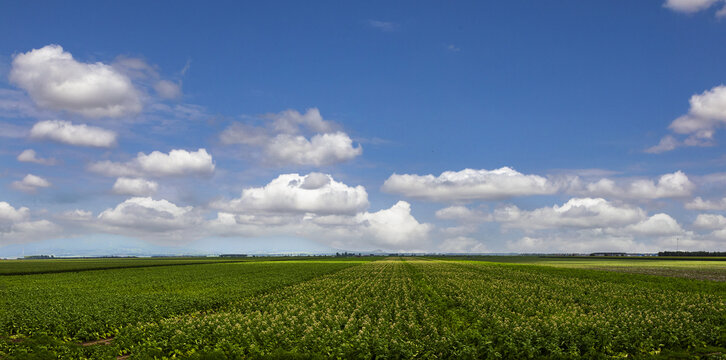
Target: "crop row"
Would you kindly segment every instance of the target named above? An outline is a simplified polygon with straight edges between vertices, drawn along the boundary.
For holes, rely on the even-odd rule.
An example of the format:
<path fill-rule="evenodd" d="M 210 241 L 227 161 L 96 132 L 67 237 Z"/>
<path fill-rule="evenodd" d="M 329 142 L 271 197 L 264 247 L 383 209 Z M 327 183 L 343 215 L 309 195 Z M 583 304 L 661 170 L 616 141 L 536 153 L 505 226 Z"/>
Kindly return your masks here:
<path fill-rule="evenodd" d="M 4 277 L 0 278 L 0 334 L 5 336 L 16 335 L 30 336 L 42 334 L 70 340 L 91 340 L 113 335 L 123 326 L 141 321 L 147 322 L 175 315 L 197 311 L 218 309 L 260 292 L 278 288 L 358 264 L 353 262 L 278 261 L 274 262 L 249 262 L 142 268 Z"/>
<path fill-rule="evenodd" d="M 700 287 L 682 291 L 642 277 L 633 281 L 618 274 L 581 270 L 551 271 L 541 267 L 474 263 L 408 260 L 404 261 L 381 261 L 351 268 L 256 297 L 225 311 L 176 317 L 122 329 L 116 339 L 118 351 L 145 358 L 218 356 L 228 358 L 245 358 L 284 353 L 310 355 L 328 358 L 541 358 L 590 358 L 649 354 L 668 348 L 691 348 L 706 345 L 723 345 L 726 322 L 726 299 L 724 294 Z"/>

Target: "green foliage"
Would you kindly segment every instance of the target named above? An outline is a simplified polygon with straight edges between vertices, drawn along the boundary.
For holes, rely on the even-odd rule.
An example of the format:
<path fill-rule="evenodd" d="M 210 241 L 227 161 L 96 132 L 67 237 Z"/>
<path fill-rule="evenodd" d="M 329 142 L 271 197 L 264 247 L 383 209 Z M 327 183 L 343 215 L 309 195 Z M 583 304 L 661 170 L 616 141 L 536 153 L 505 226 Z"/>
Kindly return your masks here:
<path fill-rule="evenodd" d="M 255 294 L 309 279 L 315 276 L 354 265 L 350 262 L 306 262 L 281 261 L 271 262 L 227 263 L 202 265 L 141 268 L 38 275 L 0 277 L 0 331 L 7 335 L 20 334 L 26 335 L 47 334 L 70 339 L 91 340 L 115 335 L 120 327 L 138 322 L 152 321 L 170 316 L 204 310 L 215 310 Z"/>
<path fill-rule="evenodd" d="M 134 358 L 245 359 L 359 359 L 444 358 L 471 359 L 592 359 L 625 357 L 643 359 L 677 357 L 719 358 L 726 347 L 726 283 L 572 268 L 522 264 L 501 264 L 477 261 L 387 260 L 365 263 L 361 261 L 311 261 L 222 264 L 24 276 L 0 289 L 0 305 L 11 311 L 0 311 L 5 336 L 0 339 L 0 358 L 30 358 L 39 354 L 56 358 L 113 358 L 124 353 Z M 110 345 L 79 346 L 79 341 L 108 335 L 116 335 Z"/>

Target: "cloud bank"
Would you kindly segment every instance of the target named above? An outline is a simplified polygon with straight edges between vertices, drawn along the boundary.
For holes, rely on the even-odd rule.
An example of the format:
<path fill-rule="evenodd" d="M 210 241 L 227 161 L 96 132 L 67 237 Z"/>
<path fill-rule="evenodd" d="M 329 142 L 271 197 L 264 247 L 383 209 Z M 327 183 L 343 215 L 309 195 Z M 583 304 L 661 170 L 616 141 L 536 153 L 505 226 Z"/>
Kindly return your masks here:
<path fill-rule="evenodd" d="M 495 170 L 482 170 L 466 169 L 457 172 L 451 171 L 444 172 L 438 176 L 430 175 L 393 174 L 384 182 L 382 190 L 386 192 L 423 200 L 445 202 L 483 200 L 498 200 L 519 196 L 554 194 L 560 187 L 546 178 L 536 175 L 526 175 L 508 167 L 503 167 Z"/>

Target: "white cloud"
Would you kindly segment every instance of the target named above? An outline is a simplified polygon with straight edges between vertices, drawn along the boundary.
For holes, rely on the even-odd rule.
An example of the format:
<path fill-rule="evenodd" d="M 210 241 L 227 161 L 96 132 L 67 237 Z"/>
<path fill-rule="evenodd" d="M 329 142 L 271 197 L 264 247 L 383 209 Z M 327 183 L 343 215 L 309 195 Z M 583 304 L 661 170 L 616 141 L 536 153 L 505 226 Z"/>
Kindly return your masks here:
<path fill-rule="evenodd" d="M 179 99 L 182 95 L 182 85 L 180 80 L 176 82 L 168 80 L 162 79 L 157 69 L 157 67 L 149 64 L 144 59 L 122 56 L 117 57 L 112 65 L 114 69 L 127 76 L 133 80 L 135 84 L 149 90 L 153 88 L 154 92 L 162 99 Z M 152 106 L 158 106 L 158 103 Z"/>
<path fill-rule="evenodd" d="M 219 137 L 223 144 L 238 144 L 261 149 L 265 161 L 274 165 L 284 165 L 323 166 L 348 161 L 362 154 L 362 147 L 353 145 L 352 139 L 344 132 L 338 130 L 339 126 L 333 122 L 324 120 L 318 109 L 312 108 L 302 114 L 294 110 L 287 110 L 277 114 L 266 115 L 263 120 L 267 121 L 264 126 L 256 126 L 240 123 L 235 123 L 223 131 Z"/>
<path fill-rule="evenodd" d="M 271 114 L 267 116 L 272 122 L 271 125 L 274 130 L 280 133 L 291 134 L 299 133 L 303 129 L 307 129 L 314 132 L 321 133 L 325 133 L 330 132 L 336 129 L 337 125 L 333 122 L 324 120 L 317 108 L 310 108 L 303 114 L 295 110 L 288 109 L 277 114 Z"/>
<path fill-rule="evenodd" d="M 436 211 L 435 216 L 440 219 L 445 220 L 452 220 L 464 223 L 473 223 L 491 221 L 491 216 L 478 210 L 473 210 L 461 205 L 456 205 L 448 207 Z"/>
<path fill-rule="evenodd" d="M 353 147 L 352 139 L 346 134 L 342 132 L 335 133 L 319 134 L 315 135 L 309 140 L 303 136 L 299 135 L 295 136 L 283 134 L 273 137 L 266 147 L 266 152 L 268 157 L 271 162 L 282 165 L 286 164 L 305 165 L 323 166 L 348 161 L 362 154 L 362 147 Z"/>
<path fill-rule="evenodd" d="M 200 149 L 194 152 L 178 150 L 172 150 L 167 154 L 157 151 L 155 151 L 147 155 L 142 153 L 138 154 L 136 161 L 139 167 L 143 172 L 155 175 L 162 176 L 182 175 L 188 173 L 209 173 L 213 172 L 215 167 L 211 155 L 204 149 Z"/>
<path fill-rule="evenodd" d="M 411 213 L 411 204 L 401 200 L 390 208 L 372 212 L 365 211 L 369 204 L 365 188 L 361 186 L 349 186 L 336 180 L 327 174 L 311 173 L 307 175 L 291 174 L 282 174 L 263 187 L 244 189 L 239 199 L 214 201 L 210 207 L 220 209 L 216 219 L 210 221 L 207 226 L 210 232 L 224 236 L 258 237 L 263 236 L 289 236 L 304 237 L 339 249 L 383 248 L 395 251 L 421 249 L 428 243 L 433 225 L 418 222 Z"/>
<path fill-rule="evenodd" d="M 362 224 L 364 232 L 370 234 L 374 242 L 380 245 L 392 248 L 411 248 L 416 246 L 427 239 L 432 226 L 428 224 L 419 223 L 411 214 L 411 207 L 409 203 L 404 201 L 400 201 L 390 208 L 371 213 L 367 213 L 358 214 L 357 218 Z"/>
<path fill-rule="evenodd" d="M 426 200 L 447 202 L 456 201 L 489 200 L 504 199 L 519 196 L 551 194 L 556 192 L 560 187 L 546 178 L 536 175 L 525 175 L 507 167 L 493 170 L 481 170 L 467 169 L 456 172 L 450 171 L 444 172 L 437 177 L 430 175 L 393 174 L 385 182 L 382 188 L 385 192 L 400 194 L 408 197 Z"/>
<path fill-rule="evenodd" d="M 267 213 L 263 212 L 241 213 L 218 212 L 217 218 L 207 223 L 207 232 L 221 236 L 252 237 L 281 236 L 290 236 L 306 238 L 339 249 L 370 249 L 374 247 L 395 251 L 403 250 L 408 251 L 418 250 L 426 248 L 430 239 L 429 235 L 434 226 L 418 222 L 411 213 L 410 204 L 401 200 L 390 208 L 374 212 L 362 212 L 355 214 L 320 215 L 312 213 Z"/>
<path fill-rule="evenodd" d="M 125 163 L 120 163 L 108 161 L 103 161 L 91 164 L 88 168 L 91 171 L 106 176 L 114 177 L 167 176 L 179 176 L 193 174 L 209 174 L 214 172 L 215 166 L 212 157 L 206 150 L 202 148 L 194 152 L 181 149 L 171 150 L 168 154 L 157 151 L 153 151 L 151 154 L 138 153 L 136 158 Z"/>
<path fill-rule="evenodd" d="M 613 251 L 618 252 L 653 252 L 658 251 L 659 247 L 645 244 L 635 241 L 632 237 L 628 236 L 615 235 L 603 233 L 601 229 L 589 229 L 573 232 L 552 234 L 548 234 L 541 236 L 525 236 L 516 240 L 511 241 L 507 241 L 507 248 L 511 251 L 526 253 L 583 253 L 600 252 L 604 251 L 609 252 Z"/>
<path fill-rule="evenodd" d="M 695 186 L 684 173 L 680 171 L 660 176 L 657 182 L 646 179 L 642 179 L 627 181 L 622 184 L 618 184 L 613 180 L 606 178 L 600 180 L 586 185 L 582 193 L 591 196 L 597 196 L 627 199 L 649 199 L 670 198 L 685 197 L 690 195 Z"/>
<path fill-rule="evenodd" d="M 650 236 L 659 236 L 676 235 L 684 233 L 684 231 L 677 221 L 667 214 L 663 213 L 659 213 L 653 215 L 639 223 L 628 226 L 625 230 L 637 235 Z"/>
<path fill-rule="evenodd" d="M 229 201 L 219 201 L 214 203 L 213 207 L 236 212 L 288 212 L 326 214 L 354 214 L 366 209 L 369 205 L 367 192 L 363 186 L 351 187 L 336 181 L 329 175 L 318 173 L 312 173 L 302 176 L 298 174 L 282 174 L 263 187 L 244 189 L 240 198 Z"/>
<path fill-rule="evenodd" d="M 712 210 L 726 210 L 726 197 L 716 201 L 710 200 L 704 200 L 700 197 L 696 197 L 696 198 L 689 202 L 685 204 L 685 208 L 691 210 L 699 210 L 703 211 Z"/>
<path fill-rule="evenodd" d="M 58 235 L 63 230 L 57 225 L 50 221 L 44 219 L 42 220 L 29 221 L 16 223 L 8 227 L 0 227 L 0 245 L 5 245 L 11 243 L 15 243 L 35 241 L 43 239 L 51 238 Z"/>
<path fill-rule="evenodd" d="M 118 117 L 139 112 L 142 108 L 140 95 L 129 78 L 112 67 L 102 63 L 83 63 L 77 61 L 59 45 L 49 45 L 42 48 L 19 54 L 14 57 L 9 77 L 10 81 L 26 91 L 38 106 L 56 110 L 64 110 L 92 118 L 107 117 Z"/>
<path fill-rule="evenodd" d="M 494 219 L 507 228 L 516 228 L 528 230 L 568 228 L 601 228 L 623 226 L 636 223 L 646 219 L 646 214 L 642 209 L 625 205 L 618 206 L 602 198 L 573 198 L 561 206 L 546 207 L 528 211 L 513 206 L 497 209 L 494 214 Z"/>
<path fill-rule="evenodd" d="M 726 229 L 726 217 L 721 215 L 711 214 L 699 214 L 693 224 L 697 228 L 714 230 L 717 229 Z"/>
<path fill-rule="evenodd" d="M 674 11 L 685 13 L 694 13 L 705 10 L 709 8 L 718 2 L 723 2 L 720 0 L 666 0 L 664 7 L 668 8 Z M 717 11 L 717 16 L 721 16 L 725 8 Z"/>
<path fill-rule="evenodd" d="M 12 243 L 25 242 L 37 240 L 48 237 L 59 232 L 60 228 L 55 224 L 47 220 L 30 220 L 30 210 L 25 207 L 15 208 L 7 202 L 0 202 L 0 246 Z"/>
<path fill-rule="evenodd" d="M 691 13 L 700 11 L 709 8 L 719 0 L 666 0 L 664 6 L 672 10 L 680 12 Z"/>
<path fill-rule="evenodd" d="M 202 223 L 202 219 L 194 210 L 192 206 L 184 207 L 178 206 L 166 200 L 154 200 L 149 197 L 133 197 L 119 204 L 114 208 L 110 208 L 105 210 L 98 215 L 98 220 L 103 224 L 115 228 L 123 229 L 130 232 L 137 232 L 166 233 L 170 234 L 176 231 L 190 228 L 198 225 Z M 176 234 L 176 236 L 183 236 L 183 234 Z"/>
<path fill-rule="evenodd" d="M 56 120 L 47 120 L 36 123 L 32 128 L 30 132 L 30 137 L 36 139 L 46 139 L 70 145 L 96 147 L 113 147 L 116 143 L 116 133 L 112 131 L 83 124 L 75 125 L 68 121 Z"/>
<path fill-rule="evenodd" d="M 50 187 L 52 184 L 44 178 L 32 174 L 28 174 L 20 181 L 16 181 L 12 183 L 12 187 L 18 190 L 29 192 L 35 192 L 39 188 L 43 188 Z"/>
<path fill-rule="evenodd" d="M 25 220 L 29 218 L 30 214 L 30 210 L 26 207 L 15 208 L 6 202 L 2 201 L 0 204 L 0 222 L 20 222 Z"/>
<path fill-rule="evenodd" d="M 661 139 L 659 144 L 647 149 L 646 152 L 655 153 L 660 153 L 672 150 L 680 146 L 709 146 L 713 145 L 713 136 L 717 128 L 721 127 L 726 121 L 726 86 L 720 85 L 699 94 L 692 95 L 689 101 L 690 105 L 688 113 L 677 118 L 670 124 L 669 129 L 676 134 L 687 136 L 683 141 L 679 141 L 673 135 L 667 135 Z"/>
<path fill-rule="evenodd" d="M 439 250 L 446 253 L 485 253 L 489 251 L 485 245 L 478 241 L 470 237 L 459 236 L 459 237 L 446 239 L 439 245 Z"/>
<path fill-rule="evenodd" d="M 599 251 L 651 252 L 663 250 L 665 245 L 675 243 L 677 239 L 688 240 L 691 248 L 707 243 L 700 240 L 696 241 L 697 235 L 690 231 L 686 231 L 672 216 L 661 212 L 650 216 L 642 209 L 631 205 L 610 202 L 601 198 L 573 198 L 560 206 L 546 207 L 528 211 L 512 206 L 495 210 L 494 217 L 506 234 L 511 231 L 514 236 L 519 234 L 512 229 L 522 230 L 525 236 L 507 241 L 507 248 L 512 251 L 523 252 L 564 253 L 585 253 Z"/>
<path fill-rule="evenodd" d="M 60 218 L 68 220 L 81 221 L 87 220 L 91 220 L 94 214 L 90 211 L 78 209 L 71 210 L 65 211 L 61 213 Z"/>
<path fill-rule="evenodd" d="M 158 189 L 158 183 L 141 178 L 128 178 L 122 177 L 117 179 L 113 186 L 112 191 L 117 194 L 140 196 L 149 196 L 155 193 Z"/>
<path fill-rule="evenodd" d="M 176 99 L 181 97 L 181 88 L 179 84 L 166 80 L 159 80 L 154 84 L 154 88 L 157 94 L 163 98 L 168 99 Z"/>
<path fill-rule="evenodd" d="M 17 160 L 20 162 L 30 162 L 45 165 L 55 165 L 56 161 L 54 158 L 39 158 L 36 153 L 33 149 L 26 149 L 17 156 Z"/>
<path fill-rule="evenodd" d="M 650 153 L 656 154 L 665 152 L 673 150 L 682 144 L 676 138 L 671 135 L 667 135 L 660 139 L 659 144 L 646 149 L 645 152 Z"/>

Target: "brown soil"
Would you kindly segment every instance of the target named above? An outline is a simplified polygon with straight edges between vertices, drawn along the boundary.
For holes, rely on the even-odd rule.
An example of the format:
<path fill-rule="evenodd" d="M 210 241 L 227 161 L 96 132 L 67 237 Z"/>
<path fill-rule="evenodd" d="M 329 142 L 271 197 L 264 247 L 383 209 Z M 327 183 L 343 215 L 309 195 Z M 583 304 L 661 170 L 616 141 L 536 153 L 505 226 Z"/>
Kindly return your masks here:
<path fill-rule="evenodd" d="M 80 345 L 84 346 L 103 345 L 110 345 L 110 344 L 113 339 L 114 338 L 107 338 L 105 339 L 101 339 L 92 341 L 84 342 Z"/>

